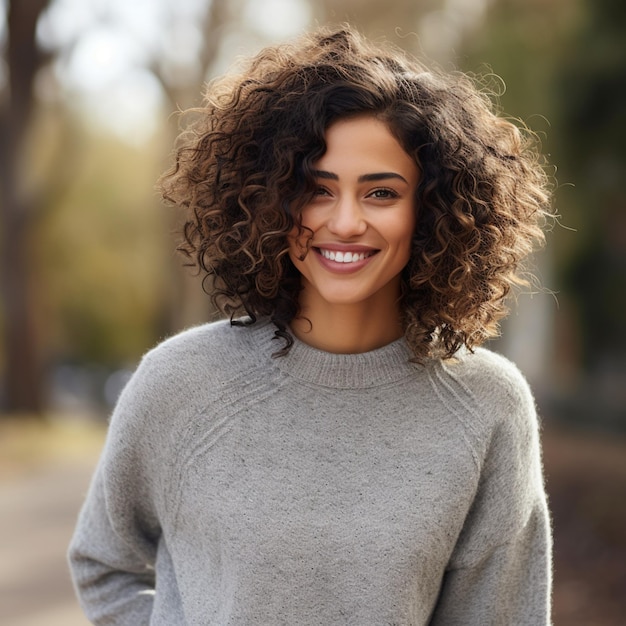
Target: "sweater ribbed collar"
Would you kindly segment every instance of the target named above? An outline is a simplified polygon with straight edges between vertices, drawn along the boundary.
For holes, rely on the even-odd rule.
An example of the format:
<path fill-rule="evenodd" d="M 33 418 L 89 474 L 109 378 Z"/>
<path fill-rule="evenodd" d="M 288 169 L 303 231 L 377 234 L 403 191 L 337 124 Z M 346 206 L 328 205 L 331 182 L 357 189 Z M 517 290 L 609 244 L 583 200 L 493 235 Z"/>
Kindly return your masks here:
<path fill-rule="evenodd" d="M 316 385 L 339 389 L 356 389 L 369 388 L 393 383 L 414 375 L 416 366 L 409 362 L 412 355 L 406 340 L 402 338 L 376 350 L 355 354 L 337 354 L 323 351 L 312 347 L 294 337 L 294 344 L 286 356 L 272 359 L 274 364 L 285 374 L 300 380 Z M 259 328 L 259 334 L 263 336 L 263 343 L 271 346 L 272 353 L 280 348 L 279 340 L 274 338 L 275 327 L 270 322 Z"/>

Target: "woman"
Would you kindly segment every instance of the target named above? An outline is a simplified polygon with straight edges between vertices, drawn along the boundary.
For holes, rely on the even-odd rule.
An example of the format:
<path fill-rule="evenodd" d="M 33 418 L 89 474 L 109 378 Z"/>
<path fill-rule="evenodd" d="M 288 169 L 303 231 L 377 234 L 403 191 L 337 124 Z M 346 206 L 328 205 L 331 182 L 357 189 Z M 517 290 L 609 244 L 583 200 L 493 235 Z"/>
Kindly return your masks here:
<path fill-rule="evenodd" d="M 192 127 L 180 137 L 175 166 L 160 182 L 164 196 L 187 212 L 182 250 L 211 279 L 214 298 L 232 319 L 191 329 L 161 344 L 146 356 L 118 402 L 102 457 L 69 550 L 74 578 L 84 610 L 95 624 L 403 624 L 549 624 L 550 540 L 534 403 L 525 380 L 509 361 L 477 346 L 496 333 L 510 286 L 520 282 L 519 263 L 542 237 L 539 227 L 548 210 L 547 180 L 532 142 L 512 124 L 494 115 L 489 101 L 464 75 L 435 74 L 394 50 L 374 47 L 348 28 L 335 31 L 320 30 L 293 43 L 264 49 L 240 73 L 214 81 Z"/>

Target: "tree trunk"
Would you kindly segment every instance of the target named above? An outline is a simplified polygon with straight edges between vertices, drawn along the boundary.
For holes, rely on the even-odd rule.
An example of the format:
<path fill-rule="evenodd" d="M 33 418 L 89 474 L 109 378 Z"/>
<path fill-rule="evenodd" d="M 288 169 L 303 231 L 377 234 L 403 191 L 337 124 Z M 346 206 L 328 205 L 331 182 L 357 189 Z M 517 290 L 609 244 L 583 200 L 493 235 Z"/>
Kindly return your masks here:
<path fill-rule="evenodd" d="M 9 38 L 7 53 L 7 65 L 9 74 L 8 89 L 3 98 L 0 116 L 0 281 L 2 312 L 2 341 L 4 349 L 2 404 L 2 411 L 40 413 L 43 407 L 43 374 L 41 350 L 37 339 L 36 312 L 34 304 L 33 255 L 29 241 L 36 210 L 21 184 L 21 168 L 29 166 L 23 161 L 24 144 L 33 107 L 33 84 L 36 73 L 42 62 L 35 40 L 35 31 L 38 18 L 47 4 L 47 0 L 30 0 L 26 2 L 13 0 L 9 5 L 7 22 Z"/>

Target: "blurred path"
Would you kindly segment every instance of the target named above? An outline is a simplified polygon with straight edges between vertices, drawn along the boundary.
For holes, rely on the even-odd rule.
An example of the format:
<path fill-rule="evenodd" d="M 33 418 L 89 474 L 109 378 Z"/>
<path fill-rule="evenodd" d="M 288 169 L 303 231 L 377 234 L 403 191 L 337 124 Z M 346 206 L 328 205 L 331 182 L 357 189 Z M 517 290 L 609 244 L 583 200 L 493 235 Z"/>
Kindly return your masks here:
<path fill-rule="evenodd" d="M 85 626 L 89 623 L 83 615 L 75 599 L 66 562 L 65 554 L 78 510 L 83 499 L 95 461 L 73 461 L 56 461 L 0 483 L 0 624 L 11 626 Z"/>

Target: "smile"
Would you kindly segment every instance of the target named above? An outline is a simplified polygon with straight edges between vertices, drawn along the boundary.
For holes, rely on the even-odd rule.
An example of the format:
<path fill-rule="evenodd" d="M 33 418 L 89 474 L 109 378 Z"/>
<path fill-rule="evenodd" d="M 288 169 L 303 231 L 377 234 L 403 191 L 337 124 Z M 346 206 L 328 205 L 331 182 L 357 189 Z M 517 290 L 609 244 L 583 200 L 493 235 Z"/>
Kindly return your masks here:
<path fill-rule="evenodd" d="M 365 260 L 367 258 L 373 255 L 378 251 L 374 250 L 365 252 L 338 251 L 320 248 L 318 248 L 320 255 L 329 260 L 339 263 L 354 263 Z"/>

